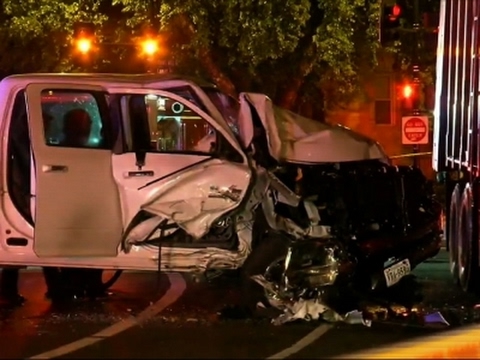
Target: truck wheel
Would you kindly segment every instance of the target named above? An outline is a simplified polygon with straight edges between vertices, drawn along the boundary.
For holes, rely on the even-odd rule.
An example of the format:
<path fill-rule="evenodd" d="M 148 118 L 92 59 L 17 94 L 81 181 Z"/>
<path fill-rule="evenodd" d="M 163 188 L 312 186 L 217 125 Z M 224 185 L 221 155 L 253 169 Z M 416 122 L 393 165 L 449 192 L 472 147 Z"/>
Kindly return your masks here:
<path fill-rule="evenodd" d="M 250 311 L 254 311 L 257 303 L 260 302 L 265 302 L 265 290 L 250 277 L 254 275 L 265 275 L 267 268 L 271 265 L 276 263 L 281 259 L 285 258 L 288 251 L 288 241 L 277 234 L 269 234 L 260 241 L 247 258 L 243 265 L 241 274 L 242 290 L 243 295 L 242 302 Z"/>
<path fill-rule="evenodd" d="M 473 208 L 474 204 L 473 193 L 471 185 L 467 184 L 464 190 L 461 200 L 460 212 L 457 237 L 458 243 L 458 276 L 460 287 L 465 291 L 477 291 L 480 287 L 478 281 L 479 281 L 478 256 L 478 226 L 474 226 L 473 222 L 478 221 L 477 216 L 474 216 Z"/>
<path fill-rule="evenodd" d="M 458 259 L 458 241 L 460 208 L 462 195 L 461 190 L 460 184 L 457 184 L 452 192 L 449 209 L 448 230 L 447 238 L 449 253 L 449 257 L 450 271 L 452 275 L 454 282 L 457 283 L 459 278 Z"/>
<path fill-rule="evenodd" d="M 103 282 L 102 286 L 104 291 L 106 291 L 112 286 L 115 284 L 122 274 L 123 272 L 123 270 L 116 270 L 112 277 L 107 280 L 108 281 Z"/>

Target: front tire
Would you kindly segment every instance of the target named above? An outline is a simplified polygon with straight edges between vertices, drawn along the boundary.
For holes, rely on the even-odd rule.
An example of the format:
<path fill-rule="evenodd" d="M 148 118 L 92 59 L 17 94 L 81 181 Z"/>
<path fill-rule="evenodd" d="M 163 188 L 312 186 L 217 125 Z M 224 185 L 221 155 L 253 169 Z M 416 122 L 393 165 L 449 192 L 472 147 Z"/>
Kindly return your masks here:
<path fill-rule="evenodd" d="M 265 275 L 268 267 L 273 264 L 278 262 L 280 259 L 284 259 L 288 251 L 288 240 L 278 234 L 270 233 L 265 236 L 252 251 L 246 260 L 242 267 L 241 276 L 243 295 L 242 299 L 244 304 L 249 310 L 254 311 L 258 302 L 263 302 L 264 304 L 268 304 L 265 295 L 265 291 L 262 286 L 250 278 L 255 275 Z"/>
<path fill-rule="evenodd" d="M 462 195 L 462 190 L 460 184 L 457 184 L 454 189 L 451 196 L 449 211 L 447 242 L 448 242 L 449 256 L 449 266 L 452 277 L 455 283 L 458 283 L 459 279 L 458 251 L 459 243 L 459 224 L 460 210 Z"/>
<path fill-rule="evenodd" d="M 472 189 L 471 185 L 467 184 L 464 190 L 461 200 L 460 213 L 458 227 L 458 274 L 459 284 L 463 291 L 470 291 L 475 292 L 479 290 L 479 264 L 478 253 L 479 249 L 478 240 L 478 216 L 475 215 L 478 208 L 474 202 L 474 194 L 478 193 L 478 184 L 474 185 L 477 189 Z"/>

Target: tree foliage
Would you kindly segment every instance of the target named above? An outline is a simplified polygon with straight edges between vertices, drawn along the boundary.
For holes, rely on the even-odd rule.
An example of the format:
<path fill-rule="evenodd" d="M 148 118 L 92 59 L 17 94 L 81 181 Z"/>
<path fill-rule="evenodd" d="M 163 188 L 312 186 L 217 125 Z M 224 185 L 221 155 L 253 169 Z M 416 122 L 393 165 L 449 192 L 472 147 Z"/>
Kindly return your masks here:
<path fill-rule="evenodd" d="M 413 9 L 415 0 L 399 0 L 405 10 L 403 24 L 403 29 L 407 30 L 401 34 L 400 41 L 393 46 L 392 50 L 397 54 L 398 58 L 399 69 L 407 76 L 411 75 L 413 62 L 419 65 L 421 70 L 421 76 L 425 84 L 433 84 L 435 75 L 436 39 L 437 35 L 434 31 L 436 26 L 433 24 L 424 24 L 427 26 L 434 26 L 430 28 L 420 27 L 417 39 L 413 33 L 407 31 L 412 29 L 414 20 L 414 13 Z M 417 0 L 419 4 L 419 15 L 438 13 L 440 6 L 440 0 Z M 417 54 L 418 59 L 415 59 L 415 51 Z M 423 23 L 422 17 L 419 22 Z"/>
<path fill-rule="evenodd" d="M 64 71 L 73 69 L 69 58 L 69 45 L 74 23 L 78 21 L 92 21 L 98 24 L 103 22 L 107 17 L 97 12 L 101 0 L 67 1 L 45 0 L 2 0 L 0 12 L 0 50 L 3 55 L 0 60 L 0 68 L 3 75 L 12 73 L 29 72 Z"/>
<path fill-rule="evenodd" d="M 71 55 L 70 41 L 74 23 L 78 21 L 90 21 L 97 24 L 99 39 L 121 44 L 128 43 L 134 35 L 139 35 L 146 24 L 162 34 L 162 60 L 174 60 L 176 70 L 183 73 L 200 75 L 211 79 L 226 91 L 232 94 L 247 90 L 265 92 L 286 108 L 293 108 L 306 99 L 321 109 L 345 100 L 358 89 L 359 65 L 367 63 L 374 67 L 378 33 L 379 1 L 375 0 L 107 0 L 2 0 L 0 37 L 3 54 L 0 64 L 5 73 L 32 71 L 52 71 L 71 70 L 75 68 Z M 104 71 L 133 71 L 133 47 L 118 46 L 102 53 L 95 67 Z"/>
<path fill-rule="evenodd" d="M 201 0 L 162 0 L 154 17 L 150 19 L 147 3 L 134 0 L 116 0 L 115 3 L 120 4 L 132 15 L 127 22 L 131 27 L 150 20 L 167 34 L 182 34 L 183 41 L 170 42 L 170 54 L 185 68 L 208 75 L 226 90 L 232 93 L 248 89 L 267 92 L 285 107 L 293 107 L 298 100 L 298 95 L 312 95 L 318 103 L 322 103 L 318 90 L 327 85 L 328 91 L 323 92 L 323 99 L 333 102 L 353 92 L 357 84 L 357 71 L 359 56 L 373 58 L 377 47 L 376 34 L 379 7 L 377 3 L 363 0 L 240 0 L 236 1 L 224 0 L 211 1 Z M 313 93 L 307 89 L 318 89 Z"/>

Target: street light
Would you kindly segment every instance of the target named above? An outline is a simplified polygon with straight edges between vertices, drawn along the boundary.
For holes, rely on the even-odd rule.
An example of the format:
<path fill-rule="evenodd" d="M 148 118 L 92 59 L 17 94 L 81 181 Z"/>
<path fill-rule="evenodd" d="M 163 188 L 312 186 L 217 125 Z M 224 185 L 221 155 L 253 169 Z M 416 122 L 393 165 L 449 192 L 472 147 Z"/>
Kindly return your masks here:
<path fill-rule="evenodd" d="M 95 29 L 93 24 L 89 23 L 76 23 L 74 26 L 74 45 L 77 51 L 83 55 L 85 55 L 92 51 L 93 47 L 93 43 L 95 38 Z"/>
<path fill-rule="evenodd" d="M 81 53 L 84 55 L 88 53 L 91 50 L 92 46 L 92 40 L 87 38 L 81 38 L 76 40 L 76 49 Z"/>
<path fill-rule="evenodd" d="M 153 38 L 147 38 L 142 40 L 140 46 L 141 44 L 142 53 L 150 57 L 156 54 L 159 50 L 159 45 L 157 40 Z"/>

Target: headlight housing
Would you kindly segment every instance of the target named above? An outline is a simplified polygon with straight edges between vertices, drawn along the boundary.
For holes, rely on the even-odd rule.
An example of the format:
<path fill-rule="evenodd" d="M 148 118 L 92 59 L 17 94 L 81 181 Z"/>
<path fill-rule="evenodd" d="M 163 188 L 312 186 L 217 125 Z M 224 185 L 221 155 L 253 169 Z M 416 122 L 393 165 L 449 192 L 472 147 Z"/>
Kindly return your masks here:
<path fill-rule="evenodd" d="M 339 243 L 328 241 L 303 240 L 293 243 L 289 250 L 286 262 L 287 268 L 286 275 L 290 284 L 294 283 L 312 288 L 317 288 L 334 284 L 340 272 L 341 266 L 347 260 L 347 256 Z"/>

